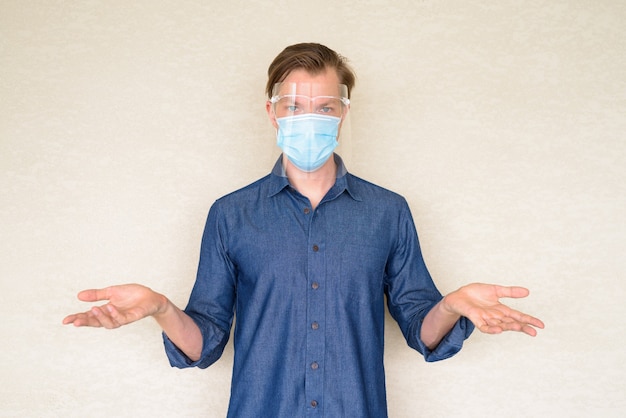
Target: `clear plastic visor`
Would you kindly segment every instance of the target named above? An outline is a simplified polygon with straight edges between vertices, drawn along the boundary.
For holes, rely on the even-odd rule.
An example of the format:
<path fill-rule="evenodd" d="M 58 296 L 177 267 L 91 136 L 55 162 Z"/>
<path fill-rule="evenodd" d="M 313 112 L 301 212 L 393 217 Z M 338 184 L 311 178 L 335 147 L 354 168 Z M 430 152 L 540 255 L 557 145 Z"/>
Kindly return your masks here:
<path fill-rule="evenodd" d="M 285 82 L 287 83 L 275 83 L 270 101 L 274 114 L 278 118 L 300 115 L 309 113 L 343 118 L 346 114 L 348 110 L 350 102 L 347 96 L 347 87 L 341 84 L 302 83 Z"/>

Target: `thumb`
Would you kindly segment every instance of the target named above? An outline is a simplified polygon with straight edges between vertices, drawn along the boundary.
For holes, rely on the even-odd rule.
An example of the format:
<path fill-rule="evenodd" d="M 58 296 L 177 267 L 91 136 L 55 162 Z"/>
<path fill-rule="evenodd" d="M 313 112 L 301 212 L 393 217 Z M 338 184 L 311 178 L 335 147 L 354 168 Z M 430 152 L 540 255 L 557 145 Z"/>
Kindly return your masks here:
<path fill-rule="evenodd" d="M 496 286 L 496 292 L 499 299 L 504 297 L 511 298 L 523 298 L 528 296 L 530 292 L 527 288 L 516 286 Z"/>
<path fill-rule="evenodd" d="M 103 300 L 108 300 L 110 297 L 110 288 L 106 288 L 104 289 L 89 289 L 79 292 L 77 296 L 79 300 L 86 302 L 93 302 Z"/>

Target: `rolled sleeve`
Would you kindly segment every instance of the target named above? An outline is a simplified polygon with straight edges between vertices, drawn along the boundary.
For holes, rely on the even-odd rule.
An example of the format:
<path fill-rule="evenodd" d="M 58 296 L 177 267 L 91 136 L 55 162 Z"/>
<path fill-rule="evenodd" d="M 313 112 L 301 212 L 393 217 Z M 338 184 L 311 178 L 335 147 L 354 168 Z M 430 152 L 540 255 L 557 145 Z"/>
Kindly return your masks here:
<path fill-rule="evenodd" d="M 434 350 L 429 349 L 420 338 L 423 319 L 420 319 L 414 331 L 412 341 L 408 344 L 423 354 L 425 361 L 430 362 L 434 362 L 447 359 L 458 353 L 462 348 L 464 341 L 470 336 L 474 329 L 474 325 L 466 317 L 461 317 L 455 324 L 453 328 L 443 338 Z"/>
<path fill-rule="evenodd" d="M 183 368 L 196 367 L 204 369 L 217 361 L 221 356 L 229 338 L 229 333 L 222 330 L 212 324 L 205 324 L 201 330 L 203 337 L 203 346 L 201 355 L 199 361 L 193 361 L 181 350 L 173 343 L 165 333 L 162 333 L 166 354 L 172 367 Z"/>

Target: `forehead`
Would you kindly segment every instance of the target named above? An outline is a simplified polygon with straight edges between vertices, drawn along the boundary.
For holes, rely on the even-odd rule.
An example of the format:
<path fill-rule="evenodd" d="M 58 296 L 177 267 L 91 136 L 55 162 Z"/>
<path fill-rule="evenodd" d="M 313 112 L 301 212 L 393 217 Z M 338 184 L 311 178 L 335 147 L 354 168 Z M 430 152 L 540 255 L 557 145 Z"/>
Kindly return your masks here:
<path fill-rule="evenodd" d="M 298 69 L 289 73 L 287 77 L 281 83 L 284 87 L 289 86 L 290 90 L 296 89 L 296 91 L 284 92 L 280 94 L 300 94 L 312 96 L 320 96 L 324 95 L 335 96 L 339 95 L 340 90 L 339 86 L 340 82 L 338 75 L 334 69 L 328 69 L 320 73 L 312 74 L 303 69 Z"/>

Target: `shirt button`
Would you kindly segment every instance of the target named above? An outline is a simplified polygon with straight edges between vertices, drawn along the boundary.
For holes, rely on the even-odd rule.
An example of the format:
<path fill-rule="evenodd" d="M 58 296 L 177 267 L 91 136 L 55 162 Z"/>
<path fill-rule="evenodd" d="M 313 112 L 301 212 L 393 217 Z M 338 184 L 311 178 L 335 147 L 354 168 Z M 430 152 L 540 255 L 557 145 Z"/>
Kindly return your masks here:
<path fill-rule="evenodd" d="M 314 331 L 315 330 L 319 329 L 319 324 L 317 322 L 313 322 L 311 325 L 311 327 Z"/>
<path fill-rule="evenodd" d="M 318 252 L 319 250 L 319 246 L 317 245 L 313 245 L 312 249 L 313 249 L 314 252 Z"/>
<path fill-rule="evenodd" d="M 318 402 L 316 400 L 312 400 L 310 403 L 310 405 L 314 408 L 316 408 L 318 406 Z"/>
<path fill-rule="evenodd" d="M 304 214 L 308 214 L 310 213 L 310 209 L 308 207 L 304 209 Z"/>
<path fill-rule="evenodd" d="M 311 369 L 316 370 L 319 368 L 319 364 L 317 362 L 313 362 L 311 365 Z"/>
<path fill-rule="evenodd" d="M 313 282 L 311 286 L 313 288 L 311 289 L 317 290 L 319 287 L 319 283 L 317 282 Z"/>

